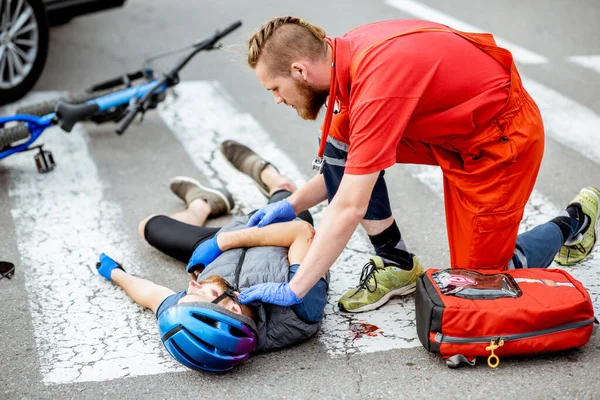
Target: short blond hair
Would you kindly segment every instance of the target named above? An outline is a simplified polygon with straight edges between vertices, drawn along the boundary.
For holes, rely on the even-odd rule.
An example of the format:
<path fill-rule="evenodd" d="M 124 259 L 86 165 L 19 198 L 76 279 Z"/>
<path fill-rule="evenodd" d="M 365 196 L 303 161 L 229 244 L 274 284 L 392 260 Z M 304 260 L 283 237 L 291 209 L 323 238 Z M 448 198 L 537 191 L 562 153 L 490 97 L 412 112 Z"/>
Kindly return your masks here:
<path fill-rule="evenodd" d="M 313 61 L 318 61 L 324 59 L 327 53 L 326 34 L 323 29 L 315 25 L 310 24 L 306 20 L 291 16 L 272 18 L 251 36 L 248 45 L 248 64 L 253 70 L 261 58 L 265 56 L 269 71 L 284 75 L 290 73 L 290 64 L 299 59 L 307 59 Z"/>

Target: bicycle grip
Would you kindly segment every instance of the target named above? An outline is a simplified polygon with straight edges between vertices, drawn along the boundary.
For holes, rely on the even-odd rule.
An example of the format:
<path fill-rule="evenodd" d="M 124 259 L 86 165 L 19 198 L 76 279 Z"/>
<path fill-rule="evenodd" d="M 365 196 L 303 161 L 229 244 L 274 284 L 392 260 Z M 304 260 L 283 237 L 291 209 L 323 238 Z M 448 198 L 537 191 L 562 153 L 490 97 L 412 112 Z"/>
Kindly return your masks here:
<path fill-rule="evenodd" d="M 113 88 L 117 86 L 124 85 L 133 81 L 144 77 L 144 73 L 141 71 L 136 71 L 136 72 L 128 74 L 96 84 L 87 89 L 88 92 L 94 92 L 101 91 Z"/>
<path fill-rule="evenodd" d="M 30 131 L 28 127 L 24 123 L 20 123 L 14 126 L 5 128 L 0 127 L 0 148 L 11 145 L 15 142 L 20 140 L 27 139 L 30 135 Z"/>
<path fill-rule="evenodd" d="M 116 130 L 116 133 L 120 135 L 124 132 L 133 121 L 137 115 L 139 111 L 136 107 L 135 109 L 128 111 L 125 116 L 123 121 L 122 122 Z"/>
<path fill-rule="evenodd" d="M 226 36 L 238 28 L 242 25 L 242 21 L 236 21 L 222 31 L 218 31 L 215 35 L 215 40 L 219 40 L 224 37 Z"/>

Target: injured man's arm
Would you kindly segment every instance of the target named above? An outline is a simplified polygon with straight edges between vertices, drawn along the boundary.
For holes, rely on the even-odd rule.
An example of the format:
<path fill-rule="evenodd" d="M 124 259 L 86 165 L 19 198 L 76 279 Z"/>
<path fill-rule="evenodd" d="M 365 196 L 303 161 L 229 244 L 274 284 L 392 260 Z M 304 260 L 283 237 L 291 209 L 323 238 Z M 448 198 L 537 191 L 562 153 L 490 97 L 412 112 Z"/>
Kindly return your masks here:
<path fill-rule="evenodd" d="M 218 233 L 217 242 L 221 251 L 244 247 L 271 246 L 288 247 L 288 259 L 290 266 L 290 280 L 310 247 L 315 232 L 313 227 L 305 221 L 296 221 L 272 224 L 261 228 L 256 227 L 227 232 Z M 114 268 L 108 272 L 110 279 L 120 286 L 136 303 L 155 312 L 164 300 L 175 293 L 173 290 L 157 284 L 149 280 L 133 276 L 119 268 Z M 219 295 L 220 290 L 212 291 L 210 287 L 205 285 L 202 291 L 206 301 L 211 301 Z M 319 303 L 316 308 L 322 310 L 321 303 L 326 302 L 326 286 L 319 295 Z M 199 290 L 198 286 L 193 281 L 188 289 L 187 293 L 196 295 Z M 242 311 L 236 303 L 231 302 L 231 311 L 242 314 Z M 306 306 L 314 308 L 311 302 L 305 299 Z M 299 310 L 307 307 L 300 305 Z"/>
<path fill-rule="evenodd" d="M 307 253 L 315 234 L 314 228 L 308 222 L 297 220 L 295 221 L 272 224 L 261 228 L 253 227 L 234 231 L 219 233 L 217 237 L 217 242 L 221 250 L 224 251 L 235 248 L 247 247 L 270 246 L 288 247 L 288 260 L 290 265 L 299 264 Z"/>

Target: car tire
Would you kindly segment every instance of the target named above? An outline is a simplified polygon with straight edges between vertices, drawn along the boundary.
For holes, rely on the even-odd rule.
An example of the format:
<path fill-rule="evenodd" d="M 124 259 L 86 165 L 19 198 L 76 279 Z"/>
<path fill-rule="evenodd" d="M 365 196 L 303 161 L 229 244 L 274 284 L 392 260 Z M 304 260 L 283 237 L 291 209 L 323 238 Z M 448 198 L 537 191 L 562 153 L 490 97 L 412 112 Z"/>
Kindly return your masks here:
<path fill-rule="evenodd" d="M 0 26 L 0 65 L 0 105 L 8 104 L 21 98 L 32 89 L 42 73 L 48 55 L 49 37 L 49 26 L 44 5 L 41 0 L 24 0 L 20 9 L 16 9 L 21 2 L 11 2 L 11 20 L 8 24 L 8 28 L 4 26 Z M 26 18 L 16 31 L 12 37 L 8 36 L 18 20 L 13 14 L 18 14 L 22 19 Z M 0 1 L 0 25 L 5 20 L 1 17 L 6 13 L 7 1 Z M 20 63 L 20 67 L 15 67 L 15 63 Z"/>

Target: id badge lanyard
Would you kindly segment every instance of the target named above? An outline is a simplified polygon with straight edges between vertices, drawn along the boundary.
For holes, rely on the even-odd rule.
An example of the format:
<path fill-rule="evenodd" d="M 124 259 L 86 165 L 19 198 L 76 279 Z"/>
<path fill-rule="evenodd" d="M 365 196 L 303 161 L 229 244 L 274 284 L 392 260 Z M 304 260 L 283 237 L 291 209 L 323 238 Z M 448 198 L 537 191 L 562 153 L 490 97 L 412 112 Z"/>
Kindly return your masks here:
<path fill-rule="evenodd" d="M 335 38 L 333 39 L 326 39 L 332 50 L 332 63 L 330 77 L 330 85 L 325 117 L 320 144 L 317 156 L 312 163 L 312 169 L 317 171 L 322 174 L 325 163 L 324 154 L 324 150 L 331 126 L 335 103 L 337 96 L 336 67 L 335 69 L 336 57 L 336 51 Z"/>

